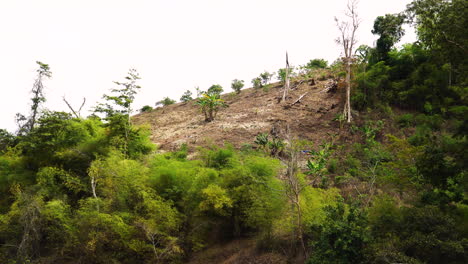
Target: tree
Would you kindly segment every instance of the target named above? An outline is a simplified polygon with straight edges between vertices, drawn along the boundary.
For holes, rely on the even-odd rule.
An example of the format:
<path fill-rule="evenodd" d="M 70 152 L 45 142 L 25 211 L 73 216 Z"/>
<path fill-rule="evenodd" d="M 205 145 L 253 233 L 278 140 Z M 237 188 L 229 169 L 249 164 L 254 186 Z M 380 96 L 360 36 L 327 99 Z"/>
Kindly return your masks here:
<path fill-rule="evenodd" d="M 150 106 L 148 105 L 144 105 L 146 106 L 143 106 L 140 110 L 141 113 L 145 112 L 149 112 L 154 109 Z"/>
<path fill-rule="evenodd" d="M 114 83 L 122 88 L 111 89 L 111 93 L 115 93 L 115 95 L 108 95 L 104 94 L 102 98 L 108 102 L 106 103 L 99 103 L 95 108 L 95 112 L 105 113 L 107 118 L 111 117 L 117 114 L 127 115 L 128 119 L 128 123 L 130 126 L 130 116 L 133 110 L 132 108 L 132 104 L 138 91 L 142 87 L 135 83 L 140 79 L 139 75 L 135 69 L 130 69 L 127 74 L 129 74 L 125 77 L 126 81 L 124 82 L 120 82 L 114 81 Z M 114 105 L 108 104 L 110 103 Z"/>
<path fill-rule="evenodd" d="M 284 85 L 286 81 L 286 68 L 280 68 L 277 72 L 277 79 Z M 293 75 L 294 67 L 289 66 L 288 76 L 291 77 Z"/>
<path fill-rule="evenodd" d="M 283 161 L 286 165 L 285 175 L 282 177 L 284 181 L 284 187 L 285 195 L 291 204 L 293 210 L 297 217 L 295 224 L 297 228 L 297 238 L 301 244 L 302 249 L 305 256 L 307 257 L 306 243 L 304 236 L 303 209 L 301 205 L 300 197 L 307 185 L 304 178 L 304 175 L 300 173 L 299 169 L 298 160 L 299 146 L 290 137 L 289 126 L 288 128 L 288 146 L 286 150 L 286 157 L 284 161 Z"/>
<path fill-rule="evenodd" d="M 253 78 L 251 82 L 253 86 L 254 89 L 259 89 L 263 86 L 262 83 L 262 79 L 259 77 L 255 77 L 257 78 Z"/>
<path fill-rule="evenodd" d="M 454 72 L 454 76 L 450 76 L 450 82 L 452 78 L 455 83 L 466 82 L 468 74 L 467 60 L 468 38 L 468 27 L 466 26 L 468 22 L 468 17 L 466 14 L 466 0 L 453 0 L 449 1 L 443 0 L 414 0 L 407 8 L 407 14 L 408 22 L 414 24 L 417 32 L 419 42 L 425 47 L 429 48 L 436 59 L 439 59 L 451 65 L 450 73 Z"/>
<path fill-rule="evenodd" d="M 212 85 L 212 86 L 208 88 L 207 93 L 209 94 L 216 95 L 214 94 L 219 95 L 223 92 L 223 88 L 222 86 L 218 84 L 216 84 Z"/>
<path fill-rule="evenodd" d="M 7 148 L 14 145 L 15 141 L 15 136 L 4 129 L 0 129 L 0 153 L 1 153 L 6 150 L 7 150 Z"/>
<path fill-rule="evenodd" d="M 206 122 L 210 122 L 213 121 L 217 114 L 217 113 L 221 107 L 225 107 L 226 105 L 223 100 L 219 98 L 219 94 L 214 94 L 206 93 L 200 98 L 199 98 L 196 104 L 200 106 L 201 111 L 204 113 L 205 119 Z"/>
<path fill-rule="evenodd" d="M 378 60 L 382 60 L 386 61 L 388 58 L 388 53 L 391 49 L 401 38 L 404 34 L 404 29 L 401 27 L 405 20 L 405 16 L 402 14 L 387 14 L 384 16 L 380 16 L 375 19 L 372 34 L 381 36 L 377 41 L 376 48 L 378 56 Z"/>
<path fill-rule="evenodd" d="M 16 116 L 16 120 L 19 126 L 18 135 L 23 135 L 29 133 L 34 127 L 38 118 L 41 104 L 47 100 L 44 96 L 44 91 L 43 78 L 51 78 L 52 73 L 48 64 L 45 64 L 39 61 L 35 61 L 39 65 L 39 69 L 37 71 L 37 76 L 34 82 L 33 87 L 31 91 L 33 95 L 31 99 L 32 103 L 31 108 L 31 112 L 29 117 L 25 117 L 25 116 L 19 113 Z"/>
<path fill-rule="evenodd" d="M 156 102 L 155 106 L 156 105 L 157 106 L 161 105 L 163 106 L 167 106 L 175 103 L 176 101 L 168 97 L 163 98 L 161 101 Z"/>
<path fill-rule="evenodd" d="M 371 237 L 370 233 L 367 227 L 367 219 L 365 215 L 359 208 L 352 206 L 348 208 L 342 203 L 338 203 L 336 207 L 328 206 L 325 208 L 326 214 L 326 220 L 320 229 L 320 236 L 317 241 L 313 243 L 314 249 L 314 253 L 308 263 L 340 264 L 351 263 L 363 263 L 365 248 Z"/>
<path fill-rule="evenodd" d="M 270 81 L 273 75 L 273 73 L 268 73 L 270 72 L 266 71 L 265 72 L 260 74 L 260 77 L 262 81 L 263 85 L 265 85 L 269 84 Z"/>
<path fill-rule="evenodd" d="M 194 99 L 192 97 L 192 92 L 190 90 L 186 90 L 182 96 L 181 95 L 180 101 L 185 102 L 187 102 Z"/>
<path fill-rule="evenodd" d="M 244 86 L 244 81 L 242 80 L 234 79 L 231 84 L 231 88 L 238 94 L 242 91 L 241 90 Z"/>
<path fill-rule="evenodd" d="M 123 129 L 125 141 L 124 144 L 124 152 L 128 155 L 128 147 L 130 139 L 131 121 L 130 116 L 133 110 L 132 105 L 138 90 L 142 87 L 135 83 L 140 79 L 141 79 L 138 73 L 135 69 L 130 69 L 127 76 L 125 77 L 126 81 L 124 82 L 113 82 L 121 88 L 110 89 L 115 95 L 103 95 L 103 99 L 107 101 L 106 103 L 100 103 L 96 106 L 94 112 L 106 113 L 106 120 L 109 121 L 109 126 L 118 130 Z"/>
<path fill-rule="evenodd" d="M 355 35 L 361 21 L 358 17 L 358 15 L 356 11 L 358 2 L 357 0 L 349 0 L 347 4 L 347 8 L 345 12 L 345 16 L 347 17 L 347 20 L 340 20 L 335 17 L 335 21 L 337 25 L 340 35 L 336 40 L 337 44 L 342 45 L 343 49 L 344 55 L 343 59 L 346 67 L 346 99 L 343 114 L 346 118 L 348 123 L 352 121 L 351 110 L 351 105 L 350 101 L 351 91 L 351 67 L 354 47 L 357 42 Z"/>
<path fill-rule="evenodd" d="M 327 67 L 328 63 L 326 60 L 322 59 L 314 59 L 312 60 L 311 60 L 304 66 L 308 69 L 325 68 Z"/>

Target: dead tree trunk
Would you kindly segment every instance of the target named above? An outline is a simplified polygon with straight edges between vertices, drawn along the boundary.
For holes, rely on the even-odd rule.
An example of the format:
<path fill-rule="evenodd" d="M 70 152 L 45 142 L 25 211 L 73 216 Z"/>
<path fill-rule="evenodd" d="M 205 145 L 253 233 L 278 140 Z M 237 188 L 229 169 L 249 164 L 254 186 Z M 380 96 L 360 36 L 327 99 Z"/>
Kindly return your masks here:
<path fill-rule="evenodd" d="M 83 98 L 83 102 L 78 111 L 75 111 L 68 101 L 66 100 L 65 96 L 62 96 L 63 100 L 75 116 L 76 118 L 80 118 L 81 116 L 80 112 L 86 101 L 86 98 Z"/>
<path fill-rule="evenodd" d="M 357 8 L 358 0 L 349 0 L 347 4 L 347 8 L 345 14 L 348 19 L 347 21 L 340 21 L 335 16 L 335 21 L 340 32 L 340 37 L 335 41 L 340 45 L 342 45 L 344 53 L 344 61 L 346 69 L 346 98 L 344 107 L 343 114 L 348 123 L 352 121 L 350 100 L 351 86 L 351 66 L 354 47 L 357 42 L 355 35 L 361 21 L 358 17 L 356 10 Z"/>
<path fill-rule="evenodd" d="M 282 101 L 283 102 L 285 101 L 288 94 L 290 84 L 289 79 L 289 65 L 288 58 L 288 54 L 286 51 L 286 62 L 285 77 L 285 81 L 283 94 Z"/>
<path fill-rule="evenodd" d="M 295 236 L 298 240 L 301 245 L 302 250 L 306 258 L 308 257 L 305 239 L 304 240 L 303 219 L 303 211 L 302 207 L 300 203 L 300 197 L 302 192 L 306 185 L 299 179 L 298 174 L 298 158 L 297 154 L 298 152 L 297 147 L 292 139 L 290 135 L 289 127 L 288 125 L 287 132 L 287 140 L 289 144 L 289 148 L 287 152 L 287 159 L 285 162 L 287 166 L 286 169 L 285 182 L 286 186 L 286 196 L 290 202 L 292 207 L 293 212 L 296 211 L 297 215 L 296 223 L 294 223 L 297 227 Z"/>

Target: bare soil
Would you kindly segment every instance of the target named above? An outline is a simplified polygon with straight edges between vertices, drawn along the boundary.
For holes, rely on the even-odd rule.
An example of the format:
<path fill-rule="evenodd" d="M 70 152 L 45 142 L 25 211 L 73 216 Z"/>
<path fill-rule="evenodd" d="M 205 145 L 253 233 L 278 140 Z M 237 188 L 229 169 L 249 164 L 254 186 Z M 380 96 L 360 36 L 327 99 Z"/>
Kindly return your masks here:
<path fill-rule="evenodd" d="M 238 149 L 244 144 L 252 144 L 259 133 L 272 133 L 284 138 L 288 127 L 292 137 L 309 140 L 318 145 L 329 138 L 328 133 L 337 133 L 339 129 L 338 121 L 331 121 L 342 111 L 341 98 L 343 89 L 338 85 L 338 92 L 332 93 L 324 91 L 333 83 L 332 79 L 323 81 L 296 83 L 291 84 L 292 89 L 289 93 L 286 102 L 278 102 L 282 95 L 283 88 L 280 83 L 270 84 L 268 90 L 250 88 L 242 90 L 240 94 L 231 93 L 222 95 L 228 106 L 219 111 L 214 121 L 210 122 L 204 122 L 204 116 L 200 111 L 194 100 L 184 103 L 178 103 L 133 116 L 133 122 L 138 125 L 149 125 L 151 130 L 151 140 L 158 145 L 160 149 L 168 151 L 177 149 L 181 144 L 186 143 L 192 149 L 197 146 L 222 145 L 228 142 Z M 299 97 L 307 93 L 299 102 L 291 106 Z"/>

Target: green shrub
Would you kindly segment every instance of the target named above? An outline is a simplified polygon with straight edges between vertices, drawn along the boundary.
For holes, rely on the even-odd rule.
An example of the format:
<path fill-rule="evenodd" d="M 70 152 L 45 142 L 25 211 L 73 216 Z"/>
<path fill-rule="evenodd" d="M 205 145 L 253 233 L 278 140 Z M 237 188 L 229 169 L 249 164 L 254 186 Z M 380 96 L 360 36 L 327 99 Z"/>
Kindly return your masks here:
<path fill-rule="evenodd" d="M 263 85 L 268 85 L 273 75 L 273 74 L 266 71 L 263 73 L 261 73 L 259 77 L 260 77 Z"/>
<path fill-rule="evenodd" d="M 443 120 L 442 116 L 437 114 L 433 115 L 430 115 L 420 114 L 416 116 L 414 120 L 417 125 L 426 126 L 434 130 L 436 130 L 440 129 L 444 120 Z"/>
<path fill-rule="evenodd" d="M 210 86 L 207 91 L 207 94 L 212 95 L 216 95 L 220 96 L 223 91 L 223 87 L 222 86 L 218 84 L 213 84 L 215 85 Z"/>
<path fill-rule="evenodd" d="M 149 112 L 153 110 L 154 109 L 150 106 L 148 105 L 144 105 L 146 106 L 143 106 L 140 110 L 141 113 L 145 112 Z"/>
<path fill-rule="evenodd" d="M 336 173 L 338 169 L 338 160 L 336 159 L 330 159 L 328 162 L 328 166 L 327 168 L 328 172 L 332 173 Z"/>
<path fill-rule="evenodd" d="M 238 94 L 242 91 L 241 90 L 244 86 L 244 81 L 242 80 L 234 79 L 231 84 L 231 88 Z"/>
<path fill-rule="evenodd" d="M 155 106 L 156 105 L 157 106 L 161 105 L 166 106 L 173 104 L 177 101 L 174 100 L 169 98 L 170 97 L 166 97 L 164 98 L 160 101 L 156 102 Z"/>
<path fill-rule="evenodd" d="M 255 77 L 257 78 L 253 78 L 251 82 L 252 82 L 253 88 L 257 90 L 263 87 L 262 83 L 262 79 L 259 77 Z"/>
<path fill-rule="evenodd" d="M 205 93 L 204 95 L 197 100 L 196 104 L 200 106 L 200 109 L 203 113 L 205 117 L 205 122 L 210 122 L 214 120 L 219 110 L 223 107 L 227 107 L 227 106 L 224 101 L 224 100 L 219 98 L 219 94 L 215 93 Z"/>
<path fill-rule="evenodd" d="M 415 124 L 414 119 L 414 118 L 413 114 L 409 114 L 403 114 L 398 117 L 396 121 L 397 121 L 398 125 L 402 128 L 409 127 L 413 126 Z"/>
<path fill-rule="evenodd" d="M 319 227 L 319 236 L 317 240 L 312 242 L 313 248 L 313 253 L 307 264 L 327 264 L 363 263 L 365 259 L 365 247 L 371 238 L 371 235 L 367 227 L 367 220 L 363 211 L 352 205 L 348 211 L 343 203 L 338 203 L 337 207 L 330 206 L 326 208 L 326 220 L 323 225 Z"/>
<path fill-rule="evenodd" d="M 180 101 L 185 102 L 189 102 L 187 101 L 193 100 L 192 93 L 190 90 L 186 90 L 182 96 L 181 95 Z"/>
<path fill-rule="evenodd" d="M 328 63 L 326 60 L 322 59 L 315 59 L 311 60 L 304 66 L 309 69 L 313 69 L 322 68 L 322 69 L 327 67 Z"/>
<path fill-rule="evenodd" d="M 408 141 L 411 145 L 416 146 L 421 146 L 429 142 L 430 137 L 432 133 L 431 129 L 426 125 L 418 125 L 414 134 L 408 138 Z"/>

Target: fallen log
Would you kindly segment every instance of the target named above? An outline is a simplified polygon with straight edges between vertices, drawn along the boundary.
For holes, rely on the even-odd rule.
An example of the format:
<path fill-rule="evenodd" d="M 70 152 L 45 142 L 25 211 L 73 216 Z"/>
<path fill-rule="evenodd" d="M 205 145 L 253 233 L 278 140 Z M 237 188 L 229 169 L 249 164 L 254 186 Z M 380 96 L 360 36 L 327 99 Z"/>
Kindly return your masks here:
<path fill-rule="evenodd" d="M 307 93 L 302 94 L 297 100 L 292 103 L 283 107 L 286 109 L 289 109 L 290 108 L 296 104 L 300 102 L 301 99 L 309 93 L 310 92 L 305 92 Z"/>

